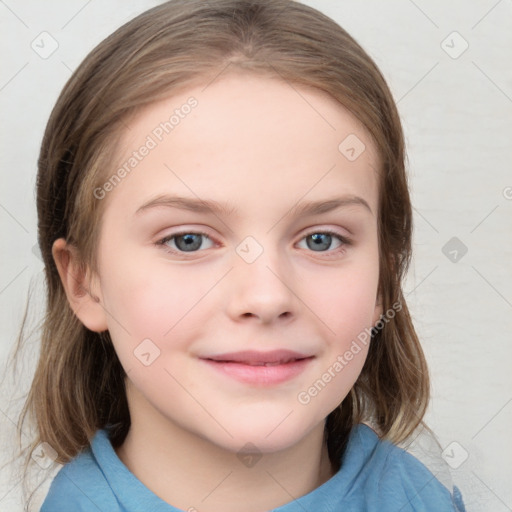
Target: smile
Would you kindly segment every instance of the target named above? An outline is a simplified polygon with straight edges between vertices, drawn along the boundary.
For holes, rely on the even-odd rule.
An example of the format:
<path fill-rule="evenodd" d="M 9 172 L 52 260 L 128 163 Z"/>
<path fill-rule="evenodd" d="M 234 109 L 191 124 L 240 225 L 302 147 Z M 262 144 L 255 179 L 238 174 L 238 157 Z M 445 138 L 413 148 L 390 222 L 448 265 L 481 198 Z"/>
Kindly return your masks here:
<path fill-rule="evenodd" d="M 222 354 L 199 358 L 210 367 L 224 375 L 244 383 L 259 386 L 276 385 L 290 380 L 303 372 L 315 356 L 295 352 L 287 350 L 276 350 L 268 352 L 247 351 Z"/>

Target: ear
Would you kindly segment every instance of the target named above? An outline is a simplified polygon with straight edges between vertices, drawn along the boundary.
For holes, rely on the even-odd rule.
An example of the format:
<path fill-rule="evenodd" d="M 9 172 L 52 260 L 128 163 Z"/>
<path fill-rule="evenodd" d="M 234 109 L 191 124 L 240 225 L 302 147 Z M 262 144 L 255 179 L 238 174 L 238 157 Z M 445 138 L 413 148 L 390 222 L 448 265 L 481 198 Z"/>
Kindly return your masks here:
<path fill-rule="evenodd" d="M 374 327 L 381 317 L 383 313 L 383 308 L 381 295 L 379 294 L 376 299 L 375 307 L 373 317 L 373 325 Z"/>
<path fill-rule="evenodd" d="M 92 331 L 99 332 L 107 330 L 107 317 L 104 309 L 102 305 L 101 290 L 99 281 L 81 261 L 77 249 L 73 245 L 68 244 L 62 237 L 54 242 L 52 249 L 52 254 L 70 306 L 75 314 L 84 325 Z"/>

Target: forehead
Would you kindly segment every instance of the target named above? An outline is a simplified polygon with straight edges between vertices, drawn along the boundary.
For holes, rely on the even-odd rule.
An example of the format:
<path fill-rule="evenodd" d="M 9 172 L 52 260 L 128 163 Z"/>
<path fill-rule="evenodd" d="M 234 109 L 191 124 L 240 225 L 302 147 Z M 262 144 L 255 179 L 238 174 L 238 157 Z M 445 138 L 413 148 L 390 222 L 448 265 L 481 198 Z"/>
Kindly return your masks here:
<path fill-rule="evenodd" d="M 138 207 L 156 194 L 171 193 L 226 202 L 248 208 L 247 213 L 256 213 L 259 203 L 286 204 L 297 201 L 301 198 L 313 200 L 325 195 L 342 194 L 364 195 L 373 211 L 377 211 L 377 171 L 379 163 L 375 146 L 361 123 L 340 104 L 324 92 L 273 78 L 237 73 L 220 77 L 212 82 L 189 88 L 143 109 L 128 121 L 128 128 L 121 137 L 116 168 L 125 167 L 126 175 L 110 194 L 109 201 L 119 206 L 131 204 Z"/>

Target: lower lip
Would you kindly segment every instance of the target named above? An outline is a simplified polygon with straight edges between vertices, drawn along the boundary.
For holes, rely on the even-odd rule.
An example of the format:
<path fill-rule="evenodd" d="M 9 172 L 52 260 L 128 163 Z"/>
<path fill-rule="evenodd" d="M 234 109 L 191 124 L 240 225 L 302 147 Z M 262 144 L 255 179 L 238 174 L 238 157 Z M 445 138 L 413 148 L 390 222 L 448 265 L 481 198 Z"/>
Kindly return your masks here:
<path fill-rule="evenodd" d="M 282 383 L 295 377 L 304 371 L 308 364 L 312 361 L 313 357 L 297 360 L 282 364 L 269 366 L 259 366 L 233 362 L 225 362 L 202 359 L 207 364 L 218 371 L 239 381 L 254 385 L 274 385 Z"/>

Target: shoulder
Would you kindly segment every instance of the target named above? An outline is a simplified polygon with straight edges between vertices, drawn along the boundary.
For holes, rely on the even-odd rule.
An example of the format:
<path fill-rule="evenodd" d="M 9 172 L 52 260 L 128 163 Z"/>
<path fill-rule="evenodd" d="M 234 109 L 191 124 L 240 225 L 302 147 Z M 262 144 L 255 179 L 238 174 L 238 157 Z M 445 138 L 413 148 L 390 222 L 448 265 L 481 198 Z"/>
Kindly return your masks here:
<path fill-rule="evenodd" d="M 61 468 L 53 480 L 40 512 L 87 512 L 95 512 L 108 510 L 110 512 L 121 512 L 119 504 L 100 467 L 92 450 L 89 446 L 75 458 Z M 105 431 L 99 430 L 92 441 L 95 450 L 101 450 L 105 442 L 109 442 Z"/>
<path fill-rule="evenodd" d="M 441 483 L 437 477 L 426 466 L 410 453 L 386 440 L 381 440 L 369 426 L 362 424 L 355 427 L 351 437 L 347 459 L 357 457 L 358 453 L 364 457 L 359 475 L 366 499 L 380 504 L 377 509 L 382 511 L 399 509 L 404 511 L 422 511 L 435 510 L 439 512 L 464 512 L 464 507 L 456 488 L 454 492 L 457 499 L 453 498 L 451 491 Z"/>

